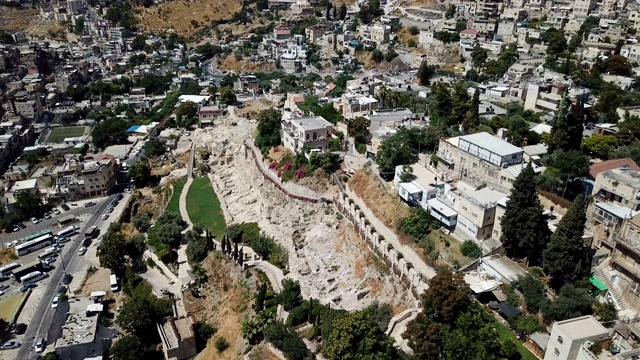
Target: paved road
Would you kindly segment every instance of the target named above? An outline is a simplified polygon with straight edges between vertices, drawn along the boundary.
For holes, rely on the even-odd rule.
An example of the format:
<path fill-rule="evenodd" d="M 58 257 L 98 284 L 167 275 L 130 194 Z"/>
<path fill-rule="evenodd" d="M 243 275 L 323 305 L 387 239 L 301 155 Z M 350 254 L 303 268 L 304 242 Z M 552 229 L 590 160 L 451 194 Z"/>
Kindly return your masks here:
<path fill-rule="evenodd" d="M 63 273 L 66 269 L 68 273 L 74 274 L 83 259 L 77 255 L 77 251 L 81 244 L 82 234 L 90 227 L 95 225 L 100 221 L 100 217 L 104 211 L 116 196 L 111 194 L 106 200 L 94 207 L 88 208 L 91 212 L 91 217 L 80 230 L 80 234 L 77 240 L 72 242 L 67 253 L 63 255 L 63 261 L 66 267 L 59 266 L 51 273 L 49 273 L 50 279 L 43 298 L 39 299 L 39 303 L 35 311 L 31 322 L 28 326 L 23 342 L 16 359 L 29 359 L 32 354 L 32 349 L 37 337 L 46 336 L 52 323 L 54 317 L 55 311 L 50 305 L 57 289 L 60 284 Z M 55 341 L 55 339 L 47 339 L 48 347 L 50 349 L 49 341 Z"/>

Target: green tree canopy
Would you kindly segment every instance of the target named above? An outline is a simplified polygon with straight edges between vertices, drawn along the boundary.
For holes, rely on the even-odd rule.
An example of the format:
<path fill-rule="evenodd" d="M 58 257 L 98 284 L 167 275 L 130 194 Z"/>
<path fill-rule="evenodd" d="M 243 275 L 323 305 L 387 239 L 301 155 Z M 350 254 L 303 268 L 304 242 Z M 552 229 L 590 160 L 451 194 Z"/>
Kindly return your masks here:
<path fill-rule="evenodd" d="M 100 266 L 109 269 L 114 273 L 118 275 L 122 275 L 126 265 L 125 253 L 126 241 L 123 234 L 120 232 L 107 232 L 103 237 L 98 254 Z"/>
<path fill-rule="evenodd" d="M 281 144 L 280 130 L 281 124 L 281 119 L 282 115 L 281 112 L 274 108 L 260 111 L 257 116 L 258 122 L 258 134 L 256 137 L 256 145 L 261 149 L 273 147 L 277 146 Z"/>
<path fill-rule="evenodd" d="M 438 141 L 441 133 L 434 127 L 420 129 L 416 128 L 403 128 L 382 143 L 378 150 L 376 157 L 376 162 L 379 166 L 381 172 L 394 172 L 397 165 L 405 165 L 415 163 L 418 158 L 418 151 L 434 151 L 437 147 Z"/>
<path fill-rule="evenodd" d="M 139 161 L 129 167 L 128 174 L 131 179 L 135 182 L 136 186 L 143 186 L 149 183 L 151 176 L 151 168 L 149 163 L 145 161 Z"/>
<path fill-rule="evenodd" d="M 544 258 L 543 265 L 547 273 L 554 279 L 556 283 L 562 283 L 566 281 L 575 282 L 582 279 L 589 274 L 591 268 L 588 253 L 585 247 L 583 237 L 586 221 L 586 214 L 587 202 L 583 195 L 579 195 L 574 201 L 571 207 L 559 222 L 555 232 L 551 235 L 549 243 L 544 252 Z"/>
<path fill-rule="evenodd" d="M 115 360 L 139 360 L 144 354 L 145 350 L 144 346 L 140 341 L 139 337 L 128 335 L 130 336 L 125 336 L 116 341 L 111 348 L 109 353 L 113 356 Z"/>
<path fill-rule="evenodd" d="M 235 92 L 232 88 L 228 87 L 224 87 L 220 89 L 220 102 L 221 102 L 226 105 L 230 105 L 234 104 L 237 100 L 237 98 Z"/>
<path fill-rule="evenodd" d="M 547 142 L 548 148 L 548 153 L 550 154 L 557 150 L 569 151 L 576 150 L 580 150 L 583 128 L 581 119 L 575 114 L 571 112 L 569 99 L 568 98 L 568 92 L 565 91 L 563 95 L 556 114 L 552 122 L 552 127 L 549 138 Z"/>
<path fill-rule="evenodd" d="M 502 232 L 500 240 L 508 256 L 512 258 L 521 258 L 526 257 L 529 263 L 535 263 L 542 254 L 541 252 L 548 242 L 550 233 L 536 190 L 535 174 L 530 162 L 521 172 L 514 182 L 504 215 L 501 220 Z"/>
<path fill-rule="evenodd" d="M 603 135 L 595 134 L 591 136 L 583 139 L 581 146 L 583 151 L 588 154 L 594 156 L 604 159 L 608 159 L 609 155 L 618 148 L 618 138 L 614 135 Z"/>

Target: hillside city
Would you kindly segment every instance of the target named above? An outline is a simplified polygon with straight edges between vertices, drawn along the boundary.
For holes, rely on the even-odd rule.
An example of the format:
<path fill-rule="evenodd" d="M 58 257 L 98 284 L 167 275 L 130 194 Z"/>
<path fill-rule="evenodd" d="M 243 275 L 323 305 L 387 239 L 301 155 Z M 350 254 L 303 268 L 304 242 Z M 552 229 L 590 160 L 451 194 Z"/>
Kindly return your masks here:
<path fill-rule="evenodd" d="M 486 0 L 266 0 L 224 1 L 37 0 L 0 3 L 0 359 L 51 360 L 259 359 L 270 360 L 444 359 L 449 360 L 628 360 L 640 358 L 640 38 L 640 2 L 601 0 L 508 1 Z"/>

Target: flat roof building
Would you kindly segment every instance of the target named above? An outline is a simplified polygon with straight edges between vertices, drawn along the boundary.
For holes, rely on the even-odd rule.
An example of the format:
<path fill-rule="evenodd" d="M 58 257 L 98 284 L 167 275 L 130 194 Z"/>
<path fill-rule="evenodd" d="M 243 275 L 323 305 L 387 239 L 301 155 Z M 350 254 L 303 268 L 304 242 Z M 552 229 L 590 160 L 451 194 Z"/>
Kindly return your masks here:
<path fill-rule="evenodd" d="M 595 358 L 590 352 L 588 342 L 605 339 L 609 337 L 609 330 L 602 325 L 593 316 L 589 315 L 553 323 L 552 329 L 544 358 L 544 360 L 566 360 L 589 359 Z"/>
<path fill-rule="evenodd" d="M 194 324 L 192 317 L 177 318 L 173 317 L 167 317 L 157 324 L 158 331 L 160 335 L 165 359 L 173 359 L 180 360 L 194 357 L 197 353 L 194 330 L 193 328 Z"/>

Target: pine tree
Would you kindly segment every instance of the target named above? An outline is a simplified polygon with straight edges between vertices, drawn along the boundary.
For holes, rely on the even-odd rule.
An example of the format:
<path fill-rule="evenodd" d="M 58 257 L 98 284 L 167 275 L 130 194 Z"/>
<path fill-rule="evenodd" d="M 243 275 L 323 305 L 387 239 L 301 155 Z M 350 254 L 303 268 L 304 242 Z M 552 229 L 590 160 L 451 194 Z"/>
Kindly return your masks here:
<path fill-rule="evenodd" d="M 583 128 L 581 118 L 575 114 L 571 112 L 571 105 L 568 97 L 568 93 L 566 90 L 563 95 L 556 114 L 552 122 L 552 127 L 547 144 L 548 146 L 548 153 L 551 154 L 556 150 L 569 151 L 581 151 L 581 145 Z"/>
<path fill-rule="evenodd" d="M 571 282 L 578 281 L 588 274 L 590 267 L 589 258 L 582 237 L 584 232 L 586 221 L 586 212 L 587 202 L 583 195 L 579 195 L 574 201 L 571 207 L 560 221 L 555 231 L 551 236 L 550 241 L 544 252 L 544 258 L 543 265 L 546 272 L 555 280 L 561 283 L 565 280 Z"/>
<path fill-rule="evenodd" d="M 542 251 L 548 242 L 550 233 L 536 190 L 535 174 L 530 162 L 521 172 L 514 182 L 509 199 L 506 205 L 506 209 L 501 221 L 502 230 L 501 241 L 508 257 L 513 258 L 526 258 L 529 264 L 536 260 L 542 255 Z"/>
<path fill-rule="evenodd" d="M 422 61 L 422 62 L 418 70 L 417 77 L 420 81 L 420 84 L 424 86 L 428 86 L 432 77 L 435 75 L 435 69 L 433 66 L 429 66 L 426 61 Z"/>
<path fill-rule="evenodd" d="M 463 129 L 465 134 L 471 133 L 474 129 L 478 127 L 480 119 L 479 114 L 479 110 L 480 104 L 479 93 L 480 95 L 479 89 L 476 89 L 473 96 L 469 111 L 463 122 Z"/>

